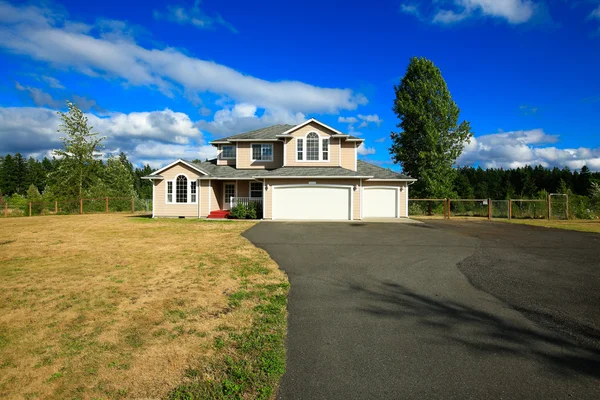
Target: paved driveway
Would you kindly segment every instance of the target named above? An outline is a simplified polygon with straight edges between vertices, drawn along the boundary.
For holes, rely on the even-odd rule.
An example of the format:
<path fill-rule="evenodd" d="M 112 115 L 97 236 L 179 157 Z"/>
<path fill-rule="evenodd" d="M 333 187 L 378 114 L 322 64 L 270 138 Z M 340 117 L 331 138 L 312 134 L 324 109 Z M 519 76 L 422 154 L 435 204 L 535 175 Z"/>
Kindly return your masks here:
<path fill-rule="evenodd" d="M 258 246 L 264 248 L 288 275 L 291 283 L 287 350 L 287 371 L 282 380 L 279 392 L 280 399 L 403 399 L 442 398 L 447 399 L 600 398 L 600 296 L 600 235 L 494 223 L 438 221 L 424 224 L 332 223 L 261 223 L 246 232 L 246 237 Z"/>

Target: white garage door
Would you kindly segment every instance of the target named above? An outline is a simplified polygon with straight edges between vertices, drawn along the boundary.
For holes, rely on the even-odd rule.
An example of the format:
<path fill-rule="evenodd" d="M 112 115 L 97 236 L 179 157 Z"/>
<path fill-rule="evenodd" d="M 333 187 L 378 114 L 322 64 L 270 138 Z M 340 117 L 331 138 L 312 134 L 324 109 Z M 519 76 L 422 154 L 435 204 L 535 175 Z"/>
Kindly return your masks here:
<path fill-rule="evenodd" d="M 347 220 L 351 219 L 350 211 L 351 209 L 351 187 L 346 187 L 324 186 L 318 185 L 296 186 L 279 186 L 275 185 L 273 188 L 273 219 L 300 220 Z"/>
<path fill-rule="evenodd" d="M 374 188 L 365 187 L 363 194 L 363 218 L 370 218 L 368 217 L 377 218 L 385 217 L 393 218 L 398 217 L 398 188 Z"/>

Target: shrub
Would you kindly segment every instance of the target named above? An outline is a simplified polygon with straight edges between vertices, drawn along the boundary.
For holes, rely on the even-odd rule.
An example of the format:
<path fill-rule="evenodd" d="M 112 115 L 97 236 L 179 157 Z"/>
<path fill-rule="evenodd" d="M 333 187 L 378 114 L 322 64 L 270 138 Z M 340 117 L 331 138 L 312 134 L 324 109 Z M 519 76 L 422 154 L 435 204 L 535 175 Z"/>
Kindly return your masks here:
<path fill-rule="evenodd" d="M 245 219 L 247 216 L 247 209 L 245 205 L 241 203 L 240 203 L 230 209 L 230 216 L 237 219 Z"/>
<path fill-rule="evenodd" d="M 247 219 L 256 219 L 257 217 L 257 210 L 256 203 L 251 202 L 248 206 L 246 216 Z"/>

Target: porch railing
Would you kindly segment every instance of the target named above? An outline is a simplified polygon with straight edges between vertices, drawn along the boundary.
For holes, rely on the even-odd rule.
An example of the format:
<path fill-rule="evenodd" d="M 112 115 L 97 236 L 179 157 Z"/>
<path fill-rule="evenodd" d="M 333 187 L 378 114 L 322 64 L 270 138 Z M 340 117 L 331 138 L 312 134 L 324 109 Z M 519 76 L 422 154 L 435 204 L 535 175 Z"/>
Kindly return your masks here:
<path fill-rule="evenodd" d="M 235 207 L 239 204 L 243 204 L 247 207 L 250 203 L 254 203 L 256 204 L 258 208 L 262 208 L 263 198 L 261 197 L 230 197 L 230 203 L 231 207 Z"/>

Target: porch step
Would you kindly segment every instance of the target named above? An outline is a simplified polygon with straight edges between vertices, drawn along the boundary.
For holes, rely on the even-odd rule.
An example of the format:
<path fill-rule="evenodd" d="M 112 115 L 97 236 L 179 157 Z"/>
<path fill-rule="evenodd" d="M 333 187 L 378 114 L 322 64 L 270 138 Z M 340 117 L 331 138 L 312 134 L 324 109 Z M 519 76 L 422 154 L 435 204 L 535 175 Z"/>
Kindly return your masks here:
<path fill-rule="evenodd" d="M 229 214 L 230 216 L 230 211 L 228 210 L 216 210 L 218 211 L 213 211 L 209 214 L 207 218 L 212 219 L 221 219 L 228 218 Z"/>

